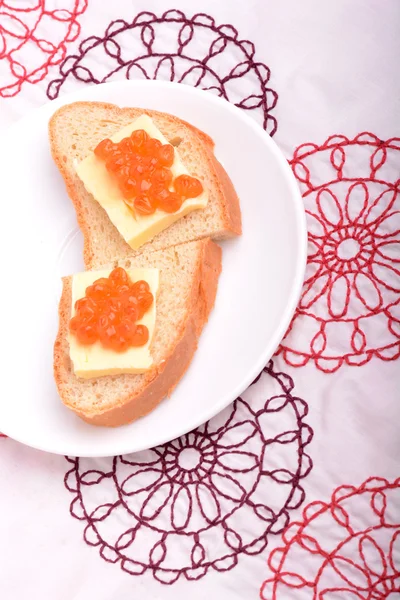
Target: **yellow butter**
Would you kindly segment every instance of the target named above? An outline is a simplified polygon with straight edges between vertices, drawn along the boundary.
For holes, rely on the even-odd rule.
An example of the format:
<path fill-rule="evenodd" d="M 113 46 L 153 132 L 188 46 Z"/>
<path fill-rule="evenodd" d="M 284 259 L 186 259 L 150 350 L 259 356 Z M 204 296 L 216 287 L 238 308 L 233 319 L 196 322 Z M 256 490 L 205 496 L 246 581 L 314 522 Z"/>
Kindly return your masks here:
<path fill-rule="evenodd" d="M 184 216 L 193 211 L 205 207 L 208 199 L 206 191 L 196 198 L 186 200 L 177 212 L 170 214 L 157 209 L 154 214 L 148 216 L 135 214 L 126 206 L 124 199 L 115 180 L 110 176 L 103 161 L 97 158 L 93 152 L 76 166 L 76 171 L 86 189 L 104 209 L 112 222 L 125 240 L 133 249 L 137 249 L 146 242 Z M 156 138 L 164 144 L 169 142 L 155 125 L 150 117 L 143 115 L 111 137 L 112 141 L 116 143 L 129 136 L 135 130 L 144 129 L 152 138 Z M 189 173 L 179 156 L 177 149 L 175 147 L 175 159 L 171 169 L 174 179 L 180 175 Z"/>
<path fill-rule="evenodd" d="M 134 268 L 126 269 L 132 281 L 144 280 L 148 282 L 155 301 L 138 324 L 146 325 L 149 331 L 149 340 L 143 347 L 133 347 L 124 352 L 119 353 L 105 348 L 98 342 L 90 346 L 84 346 L 79 343 L 74 335 L 69 334 L 70 357 L 73 364 L 75 376 L 82 378 L 89 378 L 126 373 L 135 374 L 142 373 L 148 370 L 153 362 L 150 351 L 150 347 L 154 333 L 156 317 L 156 298 L 159 285 L 159 269 Z M 71 317 L 75 315 L 75 302 L 85 296 L 86 288 L 99 278 L 108 277 L 111 270 L 89 271 L 74 275 L 72 281 L 72 312 Z"/>

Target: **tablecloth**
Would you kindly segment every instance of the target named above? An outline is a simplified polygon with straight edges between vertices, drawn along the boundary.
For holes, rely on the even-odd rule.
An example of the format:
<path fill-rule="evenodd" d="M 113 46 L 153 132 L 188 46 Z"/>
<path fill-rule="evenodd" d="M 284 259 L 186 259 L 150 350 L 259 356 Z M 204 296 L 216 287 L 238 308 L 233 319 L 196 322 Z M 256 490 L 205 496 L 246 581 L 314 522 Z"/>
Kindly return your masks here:
<path fill-rule="evenodd" d="M 124 78 L 161 78 L 205 88 L 240 106 L 271 134 L 291 164 L 303 196 L 309 232 L 307 273 L 299 305 L 289 330 L 275 356 L 248 390 L 222 413 L 197 430 L 157 449 L 114 458 L 88 459 L 50 455 L 23 446 L 3 436 L 0 440 L 0 596 L 6 600 L 35 599 L 80 600 L 176 599 L 355 600 L 400 599 L 400 196 L 400 111 L 399 42 L 400 4 L 395 0 L 282 1 L 262 0 L 187 1 L 1 0 L 0 5 L 0 126 L 2 131 L 35 106 L 89 84 Z"/>

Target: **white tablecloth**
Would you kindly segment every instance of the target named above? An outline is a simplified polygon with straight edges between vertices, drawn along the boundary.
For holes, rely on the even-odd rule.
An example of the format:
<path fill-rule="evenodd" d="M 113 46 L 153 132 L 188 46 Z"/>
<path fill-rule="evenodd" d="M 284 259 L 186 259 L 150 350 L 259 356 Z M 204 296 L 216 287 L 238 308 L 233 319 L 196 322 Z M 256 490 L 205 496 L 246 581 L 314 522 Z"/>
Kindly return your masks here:
<path fill-rule="evenodd" d="M 304 198 L 309 228 L 309 261 L 302 297 L 291 327 L 276 356 L 242 398 L 199 430 L 163 447 L 134 455 L 94 460 L 55 456 L 32 450 L 6 438 L 0 438 L 0 596 L 5 599 L 109 600 L 205 598 L 287 600 L 379 600 L 400 598 L 400 294 L 400 112 L 399 43 L 400 5 L 397 1 L 237 0 L 195 2 L 68 0 L 6 0 L 0 3 L 0 127 L 4 130 L 32 108 L 69 91 L 99 81 L 129 77 L 168 78 L 209 89 L 242 107 L 272 134 L 293 167 Z"/>

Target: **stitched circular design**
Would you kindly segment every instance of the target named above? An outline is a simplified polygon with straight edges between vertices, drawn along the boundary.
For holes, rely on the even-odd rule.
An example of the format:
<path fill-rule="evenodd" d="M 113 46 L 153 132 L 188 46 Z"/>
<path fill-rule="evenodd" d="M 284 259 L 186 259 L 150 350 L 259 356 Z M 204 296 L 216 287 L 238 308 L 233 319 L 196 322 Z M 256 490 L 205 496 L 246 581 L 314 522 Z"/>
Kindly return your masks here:
<path fill-rule="evenodd" d="M 359 487 L 343 486 L 335 490 L 329 503 L 313 502 L 303 510 L 301 521 L 292 523 L 283 534 L 284 546 L 276 549 L 269 555 L 268 564 L 273 576 L 262 585 L 261 596 L 264 600 L 277 600 L 295 597 L 304 600 L 398 600 L 400 593 L 400 517 L 398 508 L 400 504 L 400 478 L 393 483 L 381 478 L 370 478 Z"/>
<path fill-rule="evenodd" d="M 101 556 L 108 562 L 119 563 L 123 570 L 135 576 L 150 571 L 159 582 L 171 584 L 183 577 L 189 580 L 201 579 L 209 570 L 226 571 L 237 565 L 240 554 L 258 554 L 266 547 L 268 535 L 282 532 L 288 521 L 289 511 L 300 506 L 305 496 L 299 481 L 311 470 L 311 460 L 304 451 L 312 437 L 312 431 L 304 421 L 308 411 L 306 403 L 294 395 L 292 378 L 283 373 L 277 373 L 270 362 L 257 384 L 251 388 L 251 404 L 243 396 L 215 418 L 196 430 L 172 442 L 145 452 L 108 459 L 93 460 L 69 458 L 70 468 L 65 478 L 66 487 L 74 496 L 71 505 L 71 515 L 85 523 L 84 538 L 88 544 L 98 547 Z"/>
<path fill-rule="evenodd" d="M 197 14 L 190 18 L 179 10 L 169 10 L 159 17 L 150 12 L 140 12 L 131 23 L 122 20 L 112 21 L 103 35 L 89 37 L 80 43 L 78 53 L 67 57 L 60 67 L 60 77 L 51 82 L 48 88 L 48 97 L 52 99 L 58 97 L 61 87 L 65 92 L 75 88 L 77 82 L 98 83 L 123 79 L 161 79 L 179 82 L 201 87 L 229 100 L 254 115 L 267 131 L 272 135 L 277 131 L 277 120 L 270 112 L 276 105 L 277 93 L 267 86 L 270 78 L 270 69 L 256 58 L 254 44 L 248 40 L 240 40 L 236 29 L 231 25 L 217 25 L 211 15 Z"/>
<path fill-rule="evenodd" d="M 0 96 L 5 97 L 15 96 L 21 89 L 24 82 L 36 83 L 44 79 L 50 67 L 58 64 L 64 59 L 66 51 L 66 44 L 76 39 L 81 31 L 77 18 L 87 9 L 87 0 L 65 0 L 57 3 L 57 8 L 48 0 L 34 0 L 28 4 L 19 0 L 1 0 L 0 7 Z"/>
<path fill-rule="evenodd" d="M 304 144 L 297 149 L 290 163 L 301 188 L 308 220 L 309 241 L 306 279 L 297 312 L 280 349 L 286 361 L 293 366 L 305 365 L 311 358 L 324 372 L 334 372 L 344 363 L 355 365 L 366 364 L 374 355 L 384 360 L 391 360 L 400 356 L 400 200 L 399 191 L 400 137 L 384 141 L 369 133 L 363 133 L 351 140 L 343 136 L 332 136 L 320 147 L 313 144 Z"/>

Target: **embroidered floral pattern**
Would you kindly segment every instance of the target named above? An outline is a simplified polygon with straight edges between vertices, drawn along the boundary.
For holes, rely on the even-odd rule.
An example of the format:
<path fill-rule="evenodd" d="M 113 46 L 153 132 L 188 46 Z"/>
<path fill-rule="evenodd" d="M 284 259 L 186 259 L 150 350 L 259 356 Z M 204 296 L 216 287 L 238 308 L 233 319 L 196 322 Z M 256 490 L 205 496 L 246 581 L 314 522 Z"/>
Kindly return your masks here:
<path fill-rule="evenodd" d="M 3 0 L 0 5 L 0 96 L 4 97 L 15 96 L 21 89 L 24 82 L 36 83 L 43 80 L 51 66 L 59 64 L 65 57 L 67 43 L 75 40 L 79 36 L 80 28 L 77 18 L 87 9 L 87 0 L 64 0 L 55 7 L 53 2 L 46 0 L 34 0 L 28 3 L 17 0 Z"/>
<path fill-rule="evenodd" d="M 322 371 L 333 372 L 344 363 L 360 365 L 369 361 L 374 355 L 384 360 L 391 360 L 400 356 L 400 200 L 399 191 L 400 137 L 382 141 L 372 134 L 364 133 L 351 140 L 343 136 L 332 136 L 320 147 L 313 144 L 305 144 L 297 149 L 291 162 L 292 168 L 302 190 L 308 220 L 309 240 L 306 278 L 298 309 L 281 347 L 285 360 L 293 366 L 305 365 L 311 358 Z"/>
<path fill-rule="evenodd" d="M 265 600 L 285 600 L 290 597 L 307 600 L 396 600 L 400 595 L 400 517 L 398 509 L 400 505 L 400 478 L 392 483 L 380 478 L 370 478 L 358 488 L 351 486 L 343 486 L 334 491 L 330 502 L 313 502 L 304 509 L 301 521 L 292 523 L 283 534 L 284 546 L 276 549 L 269 555 L 268 564 L 273 574 L 263 585 L 260 596 Z"/>
<path fill-rule="evenodd" d="M 48 88 L 48 96 L 52 99 L 58 96 L 61 88 L 66 91 L 75 87 L 77 82 L 97 83 L 121 79 L 164 79 L 199 86 L 235 103 L 239 107 L 253 114 L 272 136 L 277 130 L 277 120 L 271 113 L 277 102 L 277 94 L 269 87 L 270 69 L 257 59 L 254 44 L 248 40 L 239 40 L 238 31 L 231 25 L 218 25 L 210 15 L 197 14 L 190 18 L 179 10 L 170 10 L 159 16 L 150 12 L 141 12 L 129 23 L 123 20 L 112 21 L 102 35 L 89 37 L 81 42 L 77 53 L 66 58 L 60 67 L 60 77 L 51 82 Z M 71 83 L 76 84 L 70 88 Z"/>
<path fill-rule="evenodd" d="M 172 584 L 182 576 L 188 580 L 201 579 L 209 570 L 224 571 L 234 568 L 241 554 L 258 554 L 266 547 L 269 534 L 278 534 L 287 525 L 290 510 L 299 507 L 305 496 L 299 481 L 311 470 L 311 461 L 304 450 L 312 438 L 312 431 L 304 421 L 307 411 L 306 403 L 294 395 L 293 382 L 286 374 L 274 372 L 272 362 L 265 370 L 258 383 L 253 386 L 251 404 L 243 397 L 236 400 L 232 406 L 200 428 L 166 445 L 136 454 L 96 461 L 69 458 L 70 468 L 65 479 L 67 489 L 74 494 L 70 514 L 86 523 L 84 536 L 87 543 L 98 547 L 103 558 L 110 562 L 119 563 L 123 570 L 135 576 L 148 571 L 160 582 Z"/>

